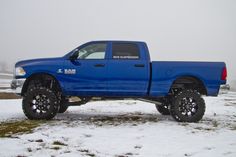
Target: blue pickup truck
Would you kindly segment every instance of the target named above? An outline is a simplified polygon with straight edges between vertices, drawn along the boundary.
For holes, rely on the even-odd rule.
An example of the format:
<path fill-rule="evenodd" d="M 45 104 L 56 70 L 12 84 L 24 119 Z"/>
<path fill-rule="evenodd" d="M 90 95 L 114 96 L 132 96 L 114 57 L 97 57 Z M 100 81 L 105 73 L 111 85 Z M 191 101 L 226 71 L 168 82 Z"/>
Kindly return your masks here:
<path fill-rule="evenodd" d="M 135 41 L 94 41 L 83 44 L 62 57 L 54 58 L 37 59 L 21 61 L 15 64 L 15 75 L 11 87 L 17 90 L 15 92 L 23 97 L 22 104 L 23 110 L 26 116 L 30 119 L 51 119 L 58 113 L 62 113 L 66 111 L 68 106 L 84 104 L 91 100 L 120 99 L 130 98 L 150 102 L 155 104 L 158 111 L 164 115 L 171 115 L 175 120 L 183 122 L 197 122 L 202 119 L 205 111 L 205 102 L 201 95 L 212 96 L 217 96 L 221 85 L 226 83 L 227 72 L 225 62 L 190 62 L 150 61 L 150 57 L 148 48 L 145 42 Z M 72 101 L 72 96 L 77 98 Z"/>

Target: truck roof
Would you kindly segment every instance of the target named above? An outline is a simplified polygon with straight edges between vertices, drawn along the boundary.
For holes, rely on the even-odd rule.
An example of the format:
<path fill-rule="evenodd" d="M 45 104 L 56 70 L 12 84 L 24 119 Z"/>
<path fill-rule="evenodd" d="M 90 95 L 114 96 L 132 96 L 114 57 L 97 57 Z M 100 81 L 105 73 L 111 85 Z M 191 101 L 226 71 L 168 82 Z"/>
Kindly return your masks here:
<path fill-rule="evenodd" d="M 124 40 L 96 40 L 92 41 L 89 42 L 123 42 L 132 43 L 133 42 L 138 43 L 142 43 L 147 44 L 143 41 L 138 41 Z"/>

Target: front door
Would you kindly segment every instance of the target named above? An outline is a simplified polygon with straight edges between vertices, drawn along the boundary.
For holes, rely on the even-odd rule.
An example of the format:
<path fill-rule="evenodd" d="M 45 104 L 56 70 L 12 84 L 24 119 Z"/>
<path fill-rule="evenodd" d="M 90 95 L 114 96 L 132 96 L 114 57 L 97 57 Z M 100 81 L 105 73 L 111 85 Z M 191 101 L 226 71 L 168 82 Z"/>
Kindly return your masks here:
<path fill-rule="evenodd" d="M 100 96 L 105 94 L 107 87 L 106 83 L 107 69 L 106 50 L 107 52 L 107 43 L 103 42 L 93 42 L 85 45 L 78 49 L 73 55 L 76 59 L 66 61 L 65 68 L 66 81 L 66 89 L 68 94 L 73 95 L 84 96 L 82 95 L 89 96 Z M 67 69 L 68 73 L 66 75 L 66 71 Z"/>

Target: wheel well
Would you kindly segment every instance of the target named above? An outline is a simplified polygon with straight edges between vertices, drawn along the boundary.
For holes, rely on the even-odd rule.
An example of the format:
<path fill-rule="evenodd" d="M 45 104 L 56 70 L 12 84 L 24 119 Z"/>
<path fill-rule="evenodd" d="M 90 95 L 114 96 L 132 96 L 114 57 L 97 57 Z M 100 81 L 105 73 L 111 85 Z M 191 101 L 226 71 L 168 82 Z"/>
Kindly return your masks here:
<path fill-rule="evenodd" d="M 23 94 L 28 91 L 26 90 L 31 87 L 45 87 L 55 90 L 53 91 L 61 92 L 61 88 L 59 83 L 55 77 L 49 74 L 43 73 L 36 73 L 38 74 L 34 74 L 27 78 L 24 84 L 21 95 L 25 95 Z"/>
<path fill-rule="evenodd" d="M 180 77 L 176 79 L 173 83 L 171 87 L 171 91 L 170 92 L 176 91 L 184 89 L 192 89 L 196 90 L 201 93 L 199 94 L 206 95 L 207 95 L 207 91 L 205 87 L 205 86 L 201 80 L 195 77 L 191 76 L 183 76 L 185 77 Z"/>

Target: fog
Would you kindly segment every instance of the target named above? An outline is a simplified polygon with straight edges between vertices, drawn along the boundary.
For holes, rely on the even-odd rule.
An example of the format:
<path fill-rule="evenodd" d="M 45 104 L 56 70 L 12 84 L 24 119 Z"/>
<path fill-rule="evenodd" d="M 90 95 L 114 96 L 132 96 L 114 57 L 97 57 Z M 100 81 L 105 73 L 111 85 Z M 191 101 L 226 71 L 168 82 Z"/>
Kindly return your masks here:
<path fill-rule="evenodd" d="M 162 0 L 96 0 L 41 0 L 37 1 L 27 0 L 0 0 L 0 62 L 6 62 L 10 71 L 17 60 L 41 57 L 63 56 L 66 53 L 85 42 L 93 40 L 139 40 L 147 42 L 151 54 L 152 60 L 168 60 L 217 61 L 223 61 L 227 64 L 230 80 L 234 80 L 236 76 L 236 68 L 235 64 L 236 58 L 236 1 L 232 0 L 177 0 Z"/>

